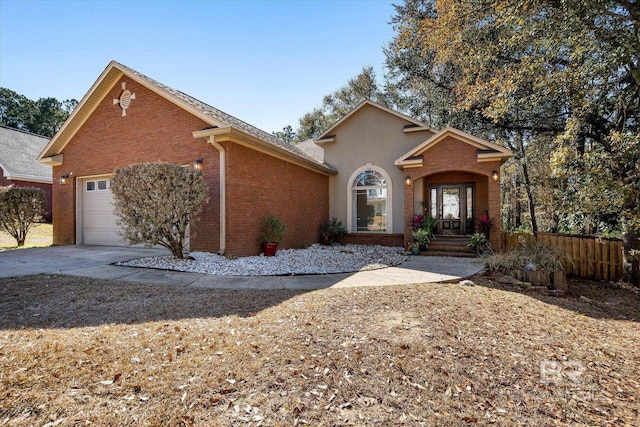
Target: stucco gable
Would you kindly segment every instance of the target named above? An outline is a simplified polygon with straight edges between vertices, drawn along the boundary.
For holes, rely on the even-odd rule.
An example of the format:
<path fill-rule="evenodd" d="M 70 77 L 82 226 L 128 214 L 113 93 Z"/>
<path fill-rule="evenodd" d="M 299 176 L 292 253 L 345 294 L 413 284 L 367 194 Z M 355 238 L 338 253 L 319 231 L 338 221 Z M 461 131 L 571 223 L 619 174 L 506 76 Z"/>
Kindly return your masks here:
<path fill-rule="evenodd" d="M 395 163 L 399 168 L 412 167 L 418 167 L 422 166 L 424 153 L 450 137 L 476 148 L 477 162 L 492 161 L 498 160 L 503 162 L 512 156 L 512 151 L 500 145 L 477 137 L 452 127 L 446 127 L 429 138 L 396 160 Z"/>
<path fill-rule="evenodd" d="M 434 132 L 427 124 L 368 99 L 365 99 L 348 113 L 335 123 L 318 137 L 315 140 L 317 144 L 321 144 L 331 142 L 335 142 L 335 133 L 337 132 L 338 128 L 356 117 L 358 113 L 367 108 L 374 108 L 382 111 L 392 116 L 400 118 L 406 122 L 403 129 L 404 133 L 427 131 Z"/>

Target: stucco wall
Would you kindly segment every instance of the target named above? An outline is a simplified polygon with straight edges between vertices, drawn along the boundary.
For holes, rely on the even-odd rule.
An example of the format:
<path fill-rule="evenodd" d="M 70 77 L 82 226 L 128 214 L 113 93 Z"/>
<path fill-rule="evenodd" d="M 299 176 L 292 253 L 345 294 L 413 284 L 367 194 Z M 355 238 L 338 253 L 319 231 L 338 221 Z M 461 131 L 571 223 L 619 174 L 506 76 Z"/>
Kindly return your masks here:
<path fill-rule="evenodd" d="M 403 133 L 403 127 L 412 123 L 401 118 L 370 105 L 365 105 L 332 132 L 336 135 L 336 142 L 324 144 L 325 161 L 339 171 L 338 175 L 329 178 L 330 217 L 336 217 L 347 226 L 347 198 L 352 196 L 347 193 L 348 181 L 353 172 L 369 163 L 383 168 L 390 176 L 392 182 L 393 224 L 388 227 L 388 233 L 404 233 L 404 207 L 403 203 L 405 174 L 393 164 L 395 160 L 431 136 L 430 131 Z"/>

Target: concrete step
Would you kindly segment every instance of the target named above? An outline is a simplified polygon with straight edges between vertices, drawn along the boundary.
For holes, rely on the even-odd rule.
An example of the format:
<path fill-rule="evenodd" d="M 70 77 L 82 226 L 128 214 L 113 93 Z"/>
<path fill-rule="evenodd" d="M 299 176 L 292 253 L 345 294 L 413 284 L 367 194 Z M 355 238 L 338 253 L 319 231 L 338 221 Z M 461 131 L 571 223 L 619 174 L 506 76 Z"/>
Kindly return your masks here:
<path fill-rule="evenodd" d="M 467 252 L 445 251 L 440 251 L 428 250 L 425 252 L 420 252 L 420 255 L 427 256 L 440 256 L 451 257 L 470 258 L 474 258 L 479 256 L 473 252 Z"/>

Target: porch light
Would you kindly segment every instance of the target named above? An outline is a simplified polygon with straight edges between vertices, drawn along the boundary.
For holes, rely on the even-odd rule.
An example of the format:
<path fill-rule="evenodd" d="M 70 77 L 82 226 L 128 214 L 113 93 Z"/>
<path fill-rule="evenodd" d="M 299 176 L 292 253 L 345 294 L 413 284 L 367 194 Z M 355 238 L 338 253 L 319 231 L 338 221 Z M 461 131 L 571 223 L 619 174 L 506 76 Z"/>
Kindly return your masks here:
<path fill-rule="evenodd" d="M 59 181 L 61 185 L 66 185 L 67 181 L 68 177 L 69 179 L 69 174 L 65 174 L 61 176 Z"/>
<path fill-rule="evenodd" d="M 499 179 L 499 174 L 497 170 L 493 170 L 495 171 L 492 171 L 492 177 L 493 181 L 496 181 L 496 183 Z"/>
<path fill-rule="evenodd" d="M 202 171 L 203 166 L 203 158 L 199 158 L 195 160 L 193 166 L 196 171 Z"/>
<path fill-rule="evenodd" d="M 407 186 L 410 186 L 412 181 L 411 182 L 411 178 L 410 176 L 406 176 L 405 182 Z"/>

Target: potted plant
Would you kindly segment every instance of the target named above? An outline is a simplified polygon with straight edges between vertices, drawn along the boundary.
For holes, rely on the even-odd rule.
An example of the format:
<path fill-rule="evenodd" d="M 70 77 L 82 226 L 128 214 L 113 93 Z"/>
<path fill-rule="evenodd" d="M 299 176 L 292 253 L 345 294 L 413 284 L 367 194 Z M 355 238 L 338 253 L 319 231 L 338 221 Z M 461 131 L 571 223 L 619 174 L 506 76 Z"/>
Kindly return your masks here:
<path fill-rule="evenodd" d="M 347 235 L 347 230 L 337 218 L 333 217 L 331 220 L 321 225 L 320 229 L 322 237 L 322 243 L 326 245 L 334 242 L 339 240 L 343 238 Z"/>
<path fill-rule="evenodd" d="M 488 215 L 488 211 L 486 209 L 485 212 L 482 216 L 480 220 L 478 220 L 478 224 L 479 232 L 483 234 L 486 238 L 488 241 L 490 236 L 490 231 L 493 227 L 493 224 L 491 220 Z"/>
<path fill-rule="evenodd" d="M 418 243 L 420 251 L 426 251 L 426 250 L 431 239 L 432 235 L 429 230 L 421 228 L 413 232 L 413 236 L 414 240 Z"/>
<path fill-rule="evenodd" d="M 410 225 L 411 226 L 413 231 L 416 231 L 422 228 L 423 222 L 423 215 L 413 215 Z"/>
<path fill-rule="evenodd" d="M 408 248 L 412 255 L 419 255 L 419 246 L 418 242 L 411 242 L 409 243 L 408 244 Z"/>
<path fill-rule="evenodd" d="M 286 224 L 275 216 L 265 216 L 262 221 L 260 238 L 262 243 L 263 252 L 265 256 L 275 256 L 278 243 L 282 240 L 284 232 L 286 228 Z"/>
<path fill-rule="evenodd" d="M 482 254 L 486 249 L 487 243 L 487 239 L 484 233 L 474 233 L 470 238 L 470 242 L 466 245 L 471 248 L 478 254 Z"/>

